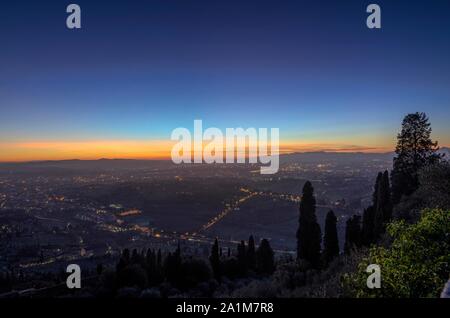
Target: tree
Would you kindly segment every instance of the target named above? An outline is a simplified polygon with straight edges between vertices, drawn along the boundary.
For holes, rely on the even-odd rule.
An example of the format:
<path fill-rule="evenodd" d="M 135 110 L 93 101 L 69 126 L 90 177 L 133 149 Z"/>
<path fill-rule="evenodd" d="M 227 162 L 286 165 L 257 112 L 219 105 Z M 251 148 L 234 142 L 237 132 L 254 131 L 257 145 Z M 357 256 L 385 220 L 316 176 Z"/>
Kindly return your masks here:
<path fill-rule="evenodd" d="M 450 161 L 442 160 L 441 162 L 422 168 L 419 172 L 419 188 L 410 196 L 405 200 L 395 206 L 395 215 L 397 219 L 401 219 L 411 223 L 417 222 L 419 220 L 421 212 L 424 208 L 433 208 L 450 209 Z"/>
<path fill-rule="evenodd" d="M 158 249 L 157 257 L 156 261 L 156 265 L 158 270 L 161 270 L 162 264 L 162 256 L 161 249 Z"/>
<path fill-rule="evenodd" d="M 382 204 L 383 216 L 383 220 L 385 224 L 391 221 L 392 216 L 392 212 L 393 206 L 392 207 L 391 189 L 389 179 L 389 172 L 386 170 L 383 174 L 382 184 L 380 190 L 380 194 L 382 199 L 383 205 Z"/>
<path fill-rule="evenodd" d="M 326 264 L 329 264 L 333 259 L 339 255 L 339 247 L 337 229 L 337 219 L 333 211 L 331 209 L 326 216 L 325 224 L 324 245 L 324 259 Z"/>
<path fill-rule="evenodd" d="M 219 280 L 221 275 L 220 270 L 220 261 L 219 248 L 218 239 L 216 238 L 212 247 L 211 254 L 209 259 L 211 264 L 211 267 L 213 271 L 214 277 L 218 280 Z"/>
<path fill-rule="evenodd" d="M 358 215 L 353 215 L 353 216 L 349 218 L 346 222 L 345 240 L 345 244 L 344 249 L 347 254 L 351 252 L 353 249 L 361 246 L 361 228 L 360 223 L 361 217 Z"/>
<path fill-rule="evenodd" d="M 122 254 L 116 267 L 117 272 L 119 272 L 125 269 L 125 267 L 129 265 L 130 261 L 130 253 L 129 249 L 125 248 L 122 252 Z"/>
<path fill-rule="evenodd" d="M 299 219 L 299 225 L 297 233 L 297 259 L 303 259 L 311 263 L 312 267 L 317 268 L 320 263 L 321 237 L 321 230 L 315 214 L 316 202 L 314 195 L 314 190 L 311 183 L 307 181 L 304 186 L 299 210 L 300 214 Z"/>
<path fill-rule="evenodd" d="M 183 260 L 181 268 L 180 283 L 180 287 L 183 289 L 187 289 L 196 287 L 199 283 L 206 282 L 211 279 L 212 275 L 211 274 L 211 270 L 209 266 L 205 260 L 201 259 L 191 258 Z"/>
<path fill-rule="evenodd" d="M 362 228 L 362 236 L 361 238 L 362 242 L 365 246 L 369 246 L 370 244 L 374 243 L 374 222 L 375 214 L 373 206 L 369 206 L 369 207 L 365 209 L 363 213 Z"/>
<path fill-rule="evenodd" d="M 379 172 L 376 179 L 373 196 L 373 204 L 364 210 L 362 224 L 361 243 L 367 246 L 376 242 L 385 229 L 385 225 L 392 219 L 392 209 L 391 190 L 389 180 L 389 174 L 387 170 L 383 173 Z"/>
<path fill-rule="evenodd" d="M 392 198 L 394 204 L 400 202 L 401 197 L 410 195 L 419 187 L 418 176 L 418 171 L 425 166 L 438 162 L 441 157 L 437 152 L 438 149 L 437 142 L 433 142 L 431 138 L 432 129 L 428 118 L 425 113 L 419 113 L 415 113 L 406 115 L 402 123 L 402 129 L 397 138 L 397 145 L 395 151 L 396 155 L 393 161 L 393 169 L 391 174 L 392 188 Z"/>
<path fill-rule="evenodd" d="M 143 268 L 138 264 L 132 264 L 128 266 L 118 275 L 119 286 L 126 286 L 131 287 L 136 286 L 140 288 L 144 288 L 147 284 L 147 275 Z"/>
<path fill-rule="evenodd" d="M 130 259 L 130 252 L 128 248 L 125 248 L 122 252 L 122 257 L 127 264 L 129 263 Z"/>
<path fill-rule="evenodd" d="M 243 274 L 244 276 L 247 272 L 247 258 L 245 242 L 243 240 L 238 244 L 237 253 L 237 259 L 242 276 Z"/>
<path fill-rule="evenodd" d="M 393 240 L 389 248 L 374 245 L 370 250 L 368 257 L 363 259 L 355 272 L 349 275 L 344 282 L 346 289 L 352 291 L 349 297 L 417 298 L 426 297 L 438 297 L 449 277 L 450 252 L 450 210 L 430 209 L 423 209 L 418 223 L 408 224 L 403 220 L 394 221 L 387 226 L 387 232 Z M 365 270 L 369 264 L 378 264 L 382 272 L 382 288 L 366 289 L 367 274 Z"/>
<path fill-rule="evenodd" d="M 138 264 L 140 263 L 140 259 L 137 249 L 133 249 L 131 257 L 131 264 Z"/>
<path fill-rule="evenodd" d="M 103 264 L 99 263 L 98 265 L 97 263 L 97 269 L 96 267 L 97 275 L 100 276 L 102 274 L 103 270 Z"/>
<path fill-rule="evenodd" d="M 389 175 L 387 170 L 383 174 L 379 172 L 380 179 L 377 185 L 376 192 L 375 191 L 376 199 L 374 206 L 373 237 L 373 241 L 376 241 L 384 231 L 386 223 L 390 221 L 392 214 L 391 193 L 389 182 Z"/>
<path fill-rule="evenodd" d="M 379 191 L 380 185 L 382 182 L 383 174 L 382 172 L 378 172 L 377 177 L 375 183 L 374 189 L 372 197 L 372 205 L 374 208 L 376 210 L 378 206 L 379 195 Z"/>
<path fill-rule="evenodd" d="M 274 254 L 274 253 L 267 239 L 263 239 L 260 244 L 258 248 L 256 253 L 257 257 L 257 264 L 258 272 L 262 274 L 267 274 L 269 275 L 273 273 L 275 269 Z"/>
<path fill-rule="evenodd" d="M 180 281 L 181 257 L 181 253 L 180 244 L 178 244 L 178 246 L 176 250 L 173 254 L 169 253 L 166 258 L 164 264 L 164 273 L 167 280 L 175 285 L 178 285 Z"/>
<path fill-rule="evenodd" d="M 253 237 L 252 234 L 249 238 L 248 244 L 247 255 L 247 266 L 249 270 L 255 270 L 256 268 L 256 259 L 255 242 Z"/>

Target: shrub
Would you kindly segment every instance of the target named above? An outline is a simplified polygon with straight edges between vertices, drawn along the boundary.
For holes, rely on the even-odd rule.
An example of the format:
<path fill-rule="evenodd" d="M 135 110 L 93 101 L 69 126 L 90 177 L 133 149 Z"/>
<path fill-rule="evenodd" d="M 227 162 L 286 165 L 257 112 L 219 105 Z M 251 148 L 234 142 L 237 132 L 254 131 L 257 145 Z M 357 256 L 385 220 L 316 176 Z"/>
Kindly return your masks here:
<path fill-rule="evenodd" d="M 344 282 L 350 292 L 350 296 L 363 297 L 438 297 L 445 283 L 449 279 L 450 267 L 450 210 L 427 209 L 422 211 L 421 218 L 416 224 L 408 224 L 403 221 L 397 221 L 389 224 L 387 231 L 393 240 L 390 248 L 380 247 L 371 248 L 369 256 L 360 263 L 357 272 L 346 277 Z M 365 270 L 369 264 L 378 264 L 381 269 L 381 289 L 367 289 L 366 282 L 368 275 Z"/>

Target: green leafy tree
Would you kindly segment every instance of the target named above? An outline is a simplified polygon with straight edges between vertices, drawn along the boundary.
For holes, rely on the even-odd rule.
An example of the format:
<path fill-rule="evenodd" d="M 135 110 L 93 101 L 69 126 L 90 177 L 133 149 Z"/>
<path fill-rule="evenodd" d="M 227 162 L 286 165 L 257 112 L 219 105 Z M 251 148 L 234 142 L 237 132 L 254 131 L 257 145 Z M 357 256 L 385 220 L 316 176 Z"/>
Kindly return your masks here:
<path fill-rule="evenodd" d="M 382 247 L 372 247 L 368 257 L 360 263 L 359 270 L 349 275 L 344 278 L 344 285 L 349 296 L 364 297 L 408 298 L 427 297 L 438 297 L 450 274 L 450 210 L 426 209 L 421 214 L 420 220 L 414 224 L 407 224 L 404 220 L 399 220 L 388 225 L 387 230 L 393 241 L 390 248 Z M 381 272 L 381 289 L 370 289 L 366 287 L 367 274 L 365 270 L 369 264 L 376 264 L 380 266 Z"/>

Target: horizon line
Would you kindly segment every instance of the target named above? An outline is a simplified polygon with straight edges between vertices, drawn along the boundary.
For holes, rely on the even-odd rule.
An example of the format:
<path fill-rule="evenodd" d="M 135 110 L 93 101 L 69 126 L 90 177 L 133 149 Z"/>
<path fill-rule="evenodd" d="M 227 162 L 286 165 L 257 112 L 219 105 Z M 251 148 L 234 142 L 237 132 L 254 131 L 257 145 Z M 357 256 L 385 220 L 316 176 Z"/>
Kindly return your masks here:
<path fill-rule="evenodd" d="M 149 158 L 151 157 L 141 158 L 138 157 L 134 158 L 116 157 L 118 158 L 110 157 L 101 157 L 97 158 L 76 158 L 54 159 L 44 159 L 24 160 L 20 160 L 4 161 L 0 160 L 0 164 L 15 163 L 37 163 L 52 162 L 85 161 L 104 161 L 108 160 L 112 161 L 116 160 L 129 161 L 169 161 L 173 160 L 169 157 L 157 157 Z M 381 155 L 385 154 L 394 153 L 394 151 L 369 152 L 361 151 L 351 151 L 343 150 L 345 151 L 322 150 L 313 150 L 309 151 L 300 151 L 280 153 L 280 156 L 299 154 L 311 154 L 315 153 L 332 154 L 368 154 L 366 155 L 375 154 L 379 154 Z"/>

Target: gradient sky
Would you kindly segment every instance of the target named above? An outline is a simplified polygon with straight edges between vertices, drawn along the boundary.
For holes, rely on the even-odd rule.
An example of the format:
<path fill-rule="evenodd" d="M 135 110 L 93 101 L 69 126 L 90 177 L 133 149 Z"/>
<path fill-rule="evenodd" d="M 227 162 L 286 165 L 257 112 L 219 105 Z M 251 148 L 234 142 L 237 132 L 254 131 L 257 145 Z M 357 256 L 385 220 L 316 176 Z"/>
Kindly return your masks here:
<path fill-rule="evenodd" d="M 215 0 L 105 1 L 41 1 L 22 0 L 1 4 L 0 13 L 0 161 L 50 159 L 112 157 L 150 157 L 165 156 L 172 129 L 182 126 L 192 129 L 194 119 L 203 119 L 204 127 L 279 127 L 285 149 L 302 150 L 328 149 L 378 151 L 392 149 L 404 114 L 422 110 L 430 116 L 434 136 L 444 147 L 450 144 L 450 1 L 351 1 Z M 65 25 L 65 7 L 71 3 L 80 4 L 82 11 L 82 30 L 68 30 Z M 366 27 L 366 6 L 376 2 L 382 7 L 382 30 L 371 30 Z"/>

